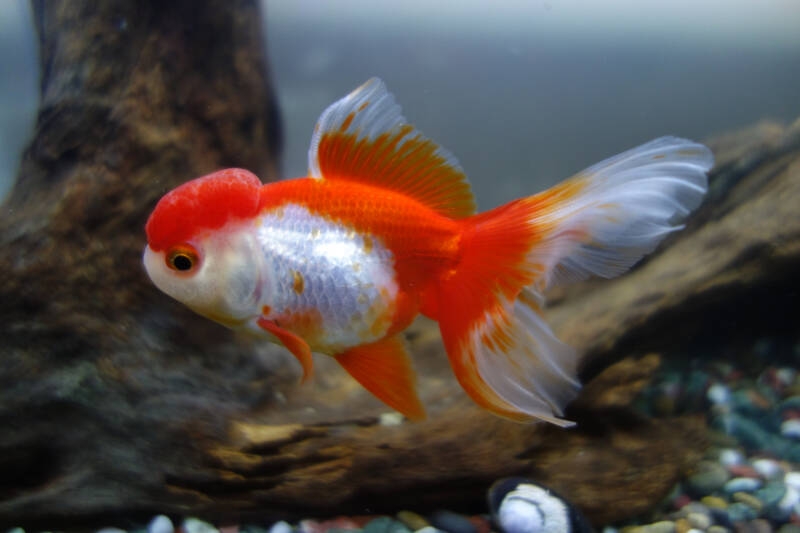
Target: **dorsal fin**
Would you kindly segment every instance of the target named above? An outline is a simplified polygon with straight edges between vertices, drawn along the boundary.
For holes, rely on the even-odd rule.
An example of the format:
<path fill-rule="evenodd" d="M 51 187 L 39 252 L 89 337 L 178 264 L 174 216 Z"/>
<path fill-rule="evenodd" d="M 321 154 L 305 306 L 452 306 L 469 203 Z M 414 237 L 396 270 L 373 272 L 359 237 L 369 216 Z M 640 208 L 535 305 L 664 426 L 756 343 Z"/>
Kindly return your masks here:
<path fill-rule="evenodd" d="M 320 179 L 344 179 L 372 184 L 409 195 L 440 213 L 455 218 L 461 218 L 474 214 L 476 206 L 468 180 L 455 157 L 406 123 L 394 98 L 380 79 L 372 78 L 361 86 L 326 109 L 317 121 L 309 150 L 309 172 L 312 177 Z"/>

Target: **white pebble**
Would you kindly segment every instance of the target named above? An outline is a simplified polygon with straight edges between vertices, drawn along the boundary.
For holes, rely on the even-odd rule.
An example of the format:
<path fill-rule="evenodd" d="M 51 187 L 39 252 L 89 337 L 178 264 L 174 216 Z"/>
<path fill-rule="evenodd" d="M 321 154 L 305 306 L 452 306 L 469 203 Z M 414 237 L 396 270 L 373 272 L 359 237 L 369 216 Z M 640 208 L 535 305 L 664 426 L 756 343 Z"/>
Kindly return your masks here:
<path fill-rule="evenodd" d="M 791 438 L 796 439 L 800 439 L 800 419 L 790 419 L 785 421 L 781 424 L 780 431 L 782 436 Z"/>
<path fill-rule="evenodd" d="M 792 511 L 796 506 L 800 505 L 800 492 L 795 488 L 791 486 L 787 486 L 787 490 L 784 496 L 778 503 L 778 508 L 784 511 Z"/>
<path fill-rule="evenodd" d="M 212 525 L 208 523 L 198 519 L 194 518 L 186 518 L 183 523 L 182 526 L 186 533 L 219 533 L 218 529 Z"/>
<path fill-rule="evenodd" d="M 752 461 L 753 468 L 764 478 L 769 479 L 775 478 L 782 474 L 782 470 L 778 462 L 771 459 L 762 458 Z"/>
<path fill-rule="evenodd" d="M 726 404 L 730 402 L 731 397 L 731 393 L 728 387 L 719 383 L 715 383 L 708 388 L 707 393 L 707 398 L 714 404 Z"/>
<path fill-rule="evenodd" d="M 163 515 L 158 515 L 150 521 L 147 527 L 147 533 L 174 533 L 174 526 L 171 520 L 167 516 Z"/>
<path fill-rule="evenodd" d="M 284 521 L 279 521 L 272 525 L 268 533 L 291 533 L 292 531 L 291 525 Z"/>
<path fill-rule="evenodd" d="M 776 371 L 776 376 L 780 384 L 787 386 L 791 384 L 794 380 L 797 372 L 793 369 L 788 367 L 782 367 Z"/>
<path fill-rule="evenodd" d="M 800 472 L 794 471 L 784 474 L 784 484 L 790 487 L 792 487 L 799 491 L 800 491 Z"/>
<path fill-rule="evenodd" d="M 687 519 L 691 527 L 701 530 L 705 530 L 712 525 L 712 521 L 710 516 L 706 514 L 702 513 L 697 513 L 693 512 L 688 514 Z"/>
<path fill-rule="evenodd" d="M 402 424 L 404 418 L 402 414 L 398 412 L 387 412 L 380 415 L 379 420 L 380 425 L 385 426 L 398 426 Z"/>
<path fill-rule="evenodd" d="M 725 466 L 738 465 L 744 463 L 744 457 L 742 453 L 734 449 L 727 448 L 723 449 L 719 452 L 719 462 Z"/>
<path fill-rule="evenodd" d="M 704 530 L 697 529 L 693 528 L 692 528 L 688 530 L 687 529 L 687 533 L 704 533 Z"/>
<path fill-rule="evenodd" d="M 525 483 L 521 483 L 505 495 L 497 511 L 497 522 L 501 529 L 507 533 L 537 533 L 569 531 L 570 523 L 569 510 L 565 502 L 541 486 Z"/>
<path fill-rule="evenodd" d="M 124 530 L 119 528 L 111 527 L 107 527 L 99 530 L 98 529 L 96 533 L 128 533 Z"/>
<path fill-rule="evenodd" d="M 617 529 L 610 526 L 605 526 L 601 533 L 618 533 L 618 531 Z"/>
<path fill-rule="evenodd" d="M 724 484 L 724 490 L 729 493 L 742 492 L 751 492 L 757 490 L 762 486 L 762 482 L 757 479 L 742 477 L 735 477 Z"/>

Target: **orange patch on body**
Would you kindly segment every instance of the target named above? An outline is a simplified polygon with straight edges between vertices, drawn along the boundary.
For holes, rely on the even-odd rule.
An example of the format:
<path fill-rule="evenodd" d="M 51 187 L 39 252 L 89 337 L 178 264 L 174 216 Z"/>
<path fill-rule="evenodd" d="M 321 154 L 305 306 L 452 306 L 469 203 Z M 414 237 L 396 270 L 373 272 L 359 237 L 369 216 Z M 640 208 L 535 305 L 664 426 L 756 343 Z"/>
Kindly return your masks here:
<path fill-rule="evenodd" d="M 365 318 L 371 324 L 367 333 L 373 338 L 384 336 L 391 326 L 394 318 L 394 305 L 392 305 L 390 294 L 386 288 L 381 288 L 379 292 L 379 297 L 372 304 L 368 310 Z"/>
<path fill-rule="evenodd" d="M 285 207 L 282 205 L 280 205 L 271 210 L 271 214 L 275 216 L 276 218 L 280 220 L 284 218 L 285 214 Z"/>
<path fill-rule="evenodd" d="M 264 305 L 262 308 L 262 313 L 264 316 L 268 316 L 269 315 L 271 311 L 271 307 L 267 305 Z"/>
<path fill-rule="evenodd" d="M 273 321 L 280 327 L 289 330 L 306 341 L 309 345 L 315 346 L 325 333 L 322 326 L 323 320 L 321 313 L 316 309 L 311 308 L 306 309 L 286 312 L 278 316 L 273 317 Z"/>
<path fill-rule="evenodd" d="M 292 270 L 293 280 L 293 285 L 292 287 L 295 293 L 300 294 L 304 293 L 304 279 L 301 273 L 295 270 Z"/>
<path fill-rule="evenodd" d="M 368 236 L 364 236 L 363 239 L 363 245 L 365 254 L 369 254 L 372 250 L 374 245 L 373 240 Z"/>

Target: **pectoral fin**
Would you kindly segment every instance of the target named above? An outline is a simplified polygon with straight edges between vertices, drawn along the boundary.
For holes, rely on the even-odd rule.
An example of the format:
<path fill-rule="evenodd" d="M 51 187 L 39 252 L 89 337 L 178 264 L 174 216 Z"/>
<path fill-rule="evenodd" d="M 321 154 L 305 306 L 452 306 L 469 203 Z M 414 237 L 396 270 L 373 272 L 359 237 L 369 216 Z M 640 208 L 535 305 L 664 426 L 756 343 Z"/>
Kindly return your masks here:
<path fill-rule="evenodd" d="M 349 374 L 379 399 L 411 420 L 421 420 L 425 418 L 425 411 L 416 393 L 416 376 L 402 339 L 396 335 L 373 343 L 355 347 L 334 357 Z"/>
<path fill-rule="evenodd" d="M 313 373 L 313 363 L 311 351 L 309 345 L 301 338 L 293 333 L 281 328 L 273 321 L 262 317 L 257 320 L 258 326 L 277 337 L 283 344 L 298 360 L 302 366 L 304 374 L 301 382 L 306 383 Z"/>

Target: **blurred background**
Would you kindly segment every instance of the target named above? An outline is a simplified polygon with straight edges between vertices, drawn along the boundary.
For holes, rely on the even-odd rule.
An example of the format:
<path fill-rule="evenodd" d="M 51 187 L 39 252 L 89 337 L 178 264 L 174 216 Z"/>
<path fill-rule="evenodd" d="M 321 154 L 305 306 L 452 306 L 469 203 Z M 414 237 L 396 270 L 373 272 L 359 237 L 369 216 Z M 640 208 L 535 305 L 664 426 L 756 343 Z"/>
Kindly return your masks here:
<path fill-rule="evenodd" d="M 642 2 L 635 0 L 507 0 L 491 3 L 479 0 L 378 2 L 367 0 L 264 0 L 264 12 L 270 68 L 282 111 L 285 141 L 283 177 L 296 177 L 306 173 L 306 151 L 314 121 L 325 107 L 373 75 L 383 78 L 402 106 L 407 120 L 455 154 L 473 183 L 482 210 L 524 194 L 530 194 L 608 156 L 661 135 L 672 134 L 698 139 L 767 118 L 789 123 L 800 115 L 800 3 L 795 0 L 731 2 L 727 0 Z M 0 1 L 0 197 L 4 196 L 16 175 L 19 156 L 32 131 L 39 96 L 35 39 L 28 0 Z"/>

